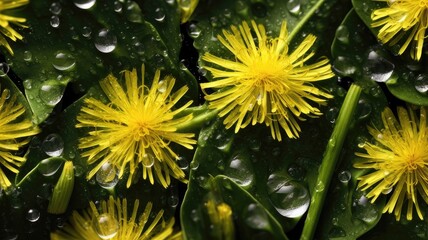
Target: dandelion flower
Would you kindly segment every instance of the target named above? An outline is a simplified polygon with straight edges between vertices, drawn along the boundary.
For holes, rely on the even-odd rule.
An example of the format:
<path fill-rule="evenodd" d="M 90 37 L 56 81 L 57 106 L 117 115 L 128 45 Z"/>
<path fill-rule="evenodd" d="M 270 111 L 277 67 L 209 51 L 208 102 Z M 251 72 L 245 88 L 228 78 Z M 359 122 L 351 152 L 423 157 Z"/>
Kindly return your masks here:
<path fill-rule="evenodd" d="M 334 77 L 327 59 L 323 59 L 310 65 L 304 65 L 314 54 L 314 52 L 308 52 L 317 38 L 309 34 L 292 53 L 288 54 L 288 35 L 285 21 L 282 23 L 279 37 L 272 39 L 267 36 L 263 25 L 258 25 L 252 20 L 252 30 L 245 21 L 239 27 L 231 26 L 232 33 L 223 29 L 223 36 L 218 36 L 219 41 L 236 57 L 232 60 L 224 59 L 208 53 L 204 55 L 202 59 L 219 67 L 205 67 L 212 73 L 214 81 L 201 84 L 202 89 L 221 89 L 204 97 L 210 104 L 210 108 L 220 110 L 219 117 L 225 116 L 224 123 L 227 129 L 235 125 L 235 133 L 250 124 L 263 123 L 270 127 L 272 136 L 280 141 L 282 140 L 280 128 L 284 129 L 289 138 L 296 138 L 301 130 L 297 120 L 304 120 L 303 114 L 313 118 L 322 114 L 318 108 L 310 105 L 307 100 L 320 104 L 324 103 L 331 95 L 313 86 L 312 82 L 328 79 Z"/>
<path fill-rule="evenodd" d="M 369 143 L 365 143 L 364 148 L 367 153 L 356 153 L 356 155 L 364 158 L 354 165 L 357 168 L 368 169 L 372 169 L 373 172 L 358 178 L 359 182 L 358 187 L 363 190 L 369 190 L 367 196 L 373 203 L 382 193 L 393 191 L 383 211 L 384 212 L 394 213 L 398 222 L 400 218 L 404 203 L 407 201 L 407 211 L 406 218 L 411 221 L 414 207 L 420 219 L 424 219 L 418 201 L 418 192 L 424 201 L 428 203 L 428 137 L 426 111 L 426 107 L 421 107 L 419 119 L 416 115 L 415 111 L 409 108 L 405 109 L 399 106 L 398 110 L 398 122 L 389 108 L 385 109 L 382 114 L 382 118 L 384 129 L 380 130 L 368 126 L 369 133 L 377 140 L 375 144 Z"/>
<path fill-rule="evenodd" d="M 178 133 L 176 126 L 192 119 L 192 115 L 174 118 L 193 102 L 189 101 L 180 108 L 174 109 L 174 106 L 187 91 L 188 87 L 184 87 L 171 94 L 175 81 L 174 77 L 168 76 L 160 81 L 160 71 L 156 70 L 150 90 L 144 84 L 144 64 L 142 70 L 142 85 L 139 85 L 137 73 L 135 69 L 131 71 L 124 71 L 125 87 L 122 87 L 114 76 L 110 75 L 100 82 L 101 87 L 110 102 L 106 104 L 92 97 L 85 99 L 84 104 L 77 118 L 78 123 L 76 127 L 81 128 L 86 127 L 92 129 L 87 136 L 80 139 L 79 148 L 84 150 L 82 156 L 87 158 L 88 164 L 97 164 L 88 174 L 87 178 L 91 179 L 104 164 L 112 164 L 119 169 L 119 179 L 123 176 L 127 165 L 130 173 L 127 183 L 129 188 L 138 167 L 142 167 L 142 175 L 144 179 L 149 178 L 150 182 L 154 183 L 154 175 L 165 188 L 170 184 L 170 176 L 183 181 L 185 173 L 179 168 L 176 162 L 178 155 L 170 148 L 170 143 L 175 143 L 190 149 L 196 141 L 192 138 L 195 134 L 187 133 Z"/>
<path fill-rule="evenodd" d="M 25 162 L 26 158 L 14 154 L 13 152 L 18 150 L 29 142 L 29 137 L 35 135 L 39 132 L 39 128 L 34 127 L 30 119 L 24 118 L 25 110 L 24 106 L 16 102 L 17 98 L 15 94 L 11 96 L 10 89 L 3 89 L 0 96 L 0 164 L 0 188 L 6 188 L 12 185 L 6 176 L 3 167 L 4 167 L 14 173 L 18 173 L 18 168 Z"/>
<path fill-rule="evenodd" d="M 163 210 L 159 211 L 152 220 L 152 210 L 153 204 L 150 202 L 147 203 L 143 212 L 138 216 L 139 200 L 135 200 L 131 214 L 128 216 L 128 210 L 127 199 L 119 199 L 115 200 L 112 196 L 106 201 L 101 201 L 99 210 L 93 202 L 90 202 L 90 207 L 81 214 L 74 210 L 65 226 L 61 230 L 51 233 L 51 240 L 62 240 L 60 239 L 75 240 L 87 239 L 94 240 L 100 239 L 121 240 L 148 240 L 146 239 L 160 240 L 170 238 L 178 235 L 173 233 L 174 217 L 166 222 L 163 219 Z"/>
<path fill-rule="evenodd" d="M 378 33 L 378 37 L 381 42 L 393 45 L 397 44 L 400 40 L 405 39 L 404 43 L 401 46 L 399 52 L 400 56 L 408 48 L 411 42 L 411 47 L 410 54 L 413 59 L 420 60 L 423 48 L 424 40 L 427 36 L 426 31 L 428 27 L 428 0 L 373 0 L 376 1 L 387 2 L 388 6 L 387 7 L 374 10 L 371 15 L 372 23 L 372 27 L 381 27 Z"/>
<path fill-rule="evenodd" d="M 15 9 L 25 5 L 29 3 L 29 0 L 0 0 L 0 33 L 1 31 L 0 38 L 0 45 L 4 46 L 9 52 L 11 54 L 13 54 L 13 51 L 6 38 L 16 41 L 17 39 L 22 40 L 23 36 L 11 27 L 12 23 L 20 27 L 27 27 L 22 23 L 26 22 L 26 18 L 16 17 L 6 14 L 5 11 Z"/>

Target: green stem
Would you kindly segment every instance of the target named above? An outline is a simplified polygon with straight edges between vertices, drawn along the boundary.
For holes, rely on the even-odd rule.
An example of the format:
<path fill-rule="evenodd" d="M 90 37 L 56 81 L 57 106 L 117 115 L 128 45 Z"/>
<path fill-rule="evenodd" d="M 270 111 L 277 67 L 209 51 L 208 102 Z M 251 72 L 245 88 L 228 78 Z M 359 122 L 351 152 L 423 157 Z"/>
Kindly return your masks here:
<path fill-rule="evenodd" d="M 299 31 L 305 24 L 309 19 L 315 12 L 315 11 L 319 9 L 319 8 L 324 2 L 324 0 L 319 0 L 305 15 L 303 18 L 301 18 L 293 29 L 289 34 L 288 37 L 288 41 L 291 42 L 291 41 Z"/>
<path fill-rule="evenodd" d="M 176 126 L 178 132 L 187 132 L 201 129 L 205 124 L 207 122 L 213 119 L 217 116 L 219 111 L 215 109 L 209 109 L 207 105 L 207 104 L 204 105 L 192 108 L 190 108 L 185 112 L 193 114 L 193 118 L 189 121 Z"/>
<path fill-rule="evenodd" d="M 303 231 L 300 240 L 311 240 L 313 238 L 324 202 L 326 197 L 331 179 L 337 163 L 338 162 L 340 153 L 344 142 L 353 116 L 358 102 L 361 91 L 360 87 L 354 84 L 352 84 L 346 96 L 338 116 L 333 132 L 329 141 L 320 167 L 315 189 L 312 194 L 310 207 L 304 225 Z"/>

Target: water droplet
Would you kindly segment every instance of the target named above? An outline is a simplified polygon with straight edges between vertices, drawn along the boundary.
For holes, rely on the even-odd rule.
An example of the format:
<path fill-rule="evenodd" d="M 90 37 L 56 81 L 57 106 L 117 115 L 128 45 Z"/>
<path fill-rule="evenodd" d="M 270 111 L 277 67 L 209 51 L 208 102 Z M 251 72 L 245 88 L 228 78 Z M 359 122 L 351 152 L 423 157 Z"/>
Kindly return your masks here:
<path fill-rule="evenodd" d="M 128 21 L 136 23 L 141 23 L 143 20 L 142 12 L 139 6 L 136 2 L 132 1 L 127 1 L 126 4 L 126 16 L 128 20 Z"/>
<path fill-rule="evenodd" d="M 149 153 L 145 153 L 143 156 L 142 161 L 142 165 L 147 168 L 151 168 L 154 164 L 155 158 L 153 155 L 154 154 Z"/>
<path fill-rule="evenodd" d="M 24 51 L 24 53 L 23 57 L 24 61 L 27 61 L 28 62 L 32 60 L 32 53 L 29 51 Z"/>
<path fill-rule="evenodd" d="M 371 80 L 373 80 L 377 82 L 385 82 L 389 80 L 393 73 L 395 66 L 395 65 L 386 59 L 384 58 L 375 51 L 371 51 L 368 56 L 368 58 L 363 67 L 364 73 L 368 75 L 369 76 Z"/>
<path fill-rule="evenodd" d="M 105 239 L 110 239 L 114 237 L 117 233 L 119 229 L 119 224 L 117 220 L 111 214 L 103 213 L 97 217 L 93 219 L 93 228 L 100 238 Z"/>
<path fill-rule="evenodd" d="M 418 92 L 423 93 L 427 93 L 428 91 L 428 75 L 423 74 L 419 74 L 416 78 L 415 83 L 415 88 Z"/>
<path fill-rule="evenodd" d="M 50 82 L 42 85 L 39 91 L 39 96 L 44 103 L 50 106 L 54 106 L 58 103 L 59 103 L 63 96 L 63 87 L 60 85 Z"/>
<path fill-rule="evenodd" d="M 355 65 L 355 61 L 354 61 L 347 57 L 339 56 L 334 60 L 332 67 L 334 71 L 343 76 L 349 76 L 355 73 L 357 69 Z"/>
<path fill-rule="evenodd" d="M 36 209 L 29 209 L 26 215 L 26 219 L 31 222 L 35 222 L 39 220 L 40 216 L 40 212 Z"/>
<path fill-rule="evenodd" d="M 197 170 L 199 166 L 199 162 L 194 160 L 190 163 L 190 166 L 191 170 Z"/>
<path fill-rule="evenodd" d="M 63 71 L 65 71 L 73 68 L 74 67 L 76 62 L 74 56 L 69 53 L 65 51 L 59 51 L 55 53 L 55 57 L 52 63 L 53 67 L 58 70 Z"/>
<path fill-rule="evenodd" d="M 364 119 L 370 116 L 370 115 L 372 111 L 372 107 L 370 103 L 364 99 L 360 99 L 358 102 L 357 108 L 357 112 L 356 114 L 358 117 L 358 119 Z"/>
<path fill-rule="evenodd" d="M 118 13 L 120 13 L 122 10 L 122 3 L 118 1 L 115 1 L 114 4 L 114 11 Z"/>
<path fill-rule="evenodd" d="M 305 170 L 299 165 L 294 163 L 291 163 L 288 168 L 288 172 L 292 178 L 300 180 L 304 178 L 305 174 Z"/>
<path fill-rule="evenodd" d="M 270 224 L 266 213 L 263 208 L 258 205 L 254 203 L 250 203 L 244 210 L 243 214 L 244 222 L 250 227 L 254 229 L 259 229 L 261 230 L 270 228 Z"/>
<path fill-rule="evenodd" d="M 173 208 L 177 207 L 179 203 L 179 199 L 178 196 L 174 195 L 172 195 L 168 197 L 167 202 L 168 205 Z"/>
<path fill-rule="evenodd" d="M 57 15 L 59 15 L 61 13 L 62 9 L 62 8 L 59 2 L 53 2 L 50 7 L 49 10 L 52 14 Z"/>
<path fill-rule="evenodd" d="M 341 227 L 333 226 L 330 230 L 328 235 L 329 239 L 340 238 L 346 237 L 347 234 L 346 233 Z"/>
<path fill-rule="evenodd" d="M 290 13 L 294 15 L 298 15 L 300 13 L 301 5 L 300 1 L 302 0 L 289 0 L 286 5 L 287 8 Z"/>
<path fill-rule="evenodd" d="M 113 51 L 116 47 L 117 43 L 117 37 L 107 29 L 101 29 L 97 34 L 94 41 L 95 41 L 95 46 L 100 52 L 105 53 L 109 53 Z"/>
<path fill-rule="evenodd" d="M 291 181 L 284 177 L 277 175 L 273 174 L 269 176 L 268 182 L 269 196 L 270 200 L 277 211 L 283 216 L 290 218 L 294 218 L 302 216 L 307 210 L 310 202 L 310 198 L 308 190 L 300 183 L 295 181 Z"/>
<path fill-rule="evenodd" d="M 225 175 L 229 176 L 232 179 L 239 185 L 242 187 L 247 187 L 253 182 L 254 178 L 254 173 L 252 165 L 250 161 L 247 157 L 242 154 L 237 154 L 231 159 L 228 165 L 229 167 L 225 169 Z"/>
<path fill-rule="evenodd" d="M 335 107 L 331 107 L 333 108 L 329 108 L 327 112 L 325 114 L 326 119 L 331 123 L 334 123 L 338 115 L 339 109 Z"/>
<path fill-rule="evenodd" d="M 162 80 L 160 82 L 159 80 L 158 86 L 158 90 L 160 93 L 164 93 L 165 92 L 167 88 L 167 84 L 166 81 Z"/>
<path fill-rule="evenodd" d="M 335 147 L 336 141 L 334 138 L 330 138 L 332 139 L 329 139 L 328 143 L 331 147 Z"/>
<path fill-rule="evenodd" d="M 361 192 L 356 192 L 356 197 L 353 202 L 352 208 L 352 212 L 353 216 L 354 217 L 363 221 L 367 223 L 371 223 L 375 222 L 380 215 L 380 211 L 371 203 L 370 202 Z"/>
<path fill-rule="evenodd" d="M 51 176 L 55 174 L 59 169 L 61 166 L 63 162 L 63 161 L 56 160 L 51 158 L 48 158 L 41 161 L 40 162 L 38 168 L 37 168 L 40 173 L 44 176 Z"/>
<path fill-rule="evenodd" d="M 188 32 L 190 36 L 190 37 L 194 38 L 198 38 L 200 35 L 201 31 L 200 29 L 196 24 L 192 23 L 188 25 Z"/>
<path fill-rule="evenodd" d="M 88 9 L 94 6 L 96 2 L 96 0 L 73 0 L 73 1 L 75 5 L 76 6 L 81 9 Z"/>
<path fill-rule="evenodd" d="M 25 89 L 30 90 L 32 87 L 32 80 L 31 79 L 27 79 L 23 81 L 23 84 Z"/>
<path fill-rule="evenodd" d="M 54 28 L 58 28 L 60 24 L 60 20 L 58 16 L 55 15 L 51 17 L 50 21 L 50 25 Z"/>
<path fill-rule="evenodd" d="M 52 157 L 56 157 L 61 155 L 63 153 L 64 147 L 64 142 L 61 136 L 55 133 L 53 133 L 46 136 L 46 137 L 42 143 L 41 147 L 44 152 L 48 155 Z"/>
<path fill-rule="evenodd" d="M 84 172 L 84 168 L 80 165 L 74 165 L 74 173 L 75 177 L 78 177 L 82 176 Z"/>
<path fill-rule="evenodd" d="M 155 9 L 155 20 L 159 22 L 163 22 L 165 18 L 165 15 L 166 17 L 164 10 L 162 8 L 159 8 Z"/>
<path fill-rule="evenodd" d="M 315 187 L 315 191 L 317 192 L 321 192 L 325 190 L 325 185 L 321 180 L 320 183 L 319 181 Z"/>
<path fill-rule="evenodd" d="M 348 28 L 344 25 L 340 25 L 337 29 L 336 31 L 336 35 L 335 35 L 338 40 L 343 43 L 348 44 L 349 42 L 349 32 Z"/>
<path fill-rule="evenodd" d="M 3 77 L 7 75 L 10 69 L 9 65 L 7 63 L 3 62 L 1 62 L 0 65 L 0 77 Z"/>
<path fill-rule="evenodd" d="M 175 1 L 176 0 L 165 0 L 166 3 L 170 5 L 174 5 Z"/>
<path fill-rule="evenodd" d="M 251 10 L 254 16 L 261 18 L 262 18 L 266 17 L 267 13 L 267 9 L 265 5 L 263 3 L 259 2 L 256 2 L 251 5 Z"/>
<path fill-rule="evenodd" d="M 91 35 L 92 31 L 90 27 L 86 26 L 85 25 L 82 29 L 82 35 L 87 38 L 89 38 Z"/>
<path fill-rule="evenodd" d="M 190 214 L 190 216 L 192 220 L 192 221 L 197 222 L 200 220 L 198 212 L 196 209 L 193 209 Z"/>
<path fill-rule="evenodd" d="M 96 175 L 96 180 L 98 184 L 102 187 L 106 189 L 110 189 L 114 188 L 117 184 L 119 180 L 118 177 L 118 173 L 116 167 L 108 162 L 105 162 L 97 172 Z"/>
<path fill-rule="evenodd" d="M 348 183 L 350 181 L 351 177 L 352 177 L 351 172 L 347 171 L 342 171 L 338 174 L 338 178 L 340 182 L 344 183 Z"/>
<path fill-rule="evenodd" d="M 391 187 L 387 188 L 382 190 L 382 194 L 386 195 L 392 192 L 393 188 Z"/>

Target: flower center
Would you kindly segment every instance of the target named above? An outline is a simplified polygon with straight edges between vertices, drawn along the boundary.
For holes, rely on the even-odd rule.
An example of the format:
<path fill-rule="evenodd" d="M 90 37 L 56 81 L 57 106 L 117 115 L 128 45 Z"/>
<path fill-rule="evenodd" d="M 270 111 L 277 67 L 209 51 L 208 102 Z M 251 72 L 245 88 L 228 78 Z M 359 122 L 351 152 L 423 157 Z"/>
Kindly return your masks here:
<path fill-rule="evenodd" d="M 150 128 L 147 123 L 143 122 L 137 122 L 133 132 L 135 141 L 136 140 L 139 140 L 144 137 L 150 134 Z"/>

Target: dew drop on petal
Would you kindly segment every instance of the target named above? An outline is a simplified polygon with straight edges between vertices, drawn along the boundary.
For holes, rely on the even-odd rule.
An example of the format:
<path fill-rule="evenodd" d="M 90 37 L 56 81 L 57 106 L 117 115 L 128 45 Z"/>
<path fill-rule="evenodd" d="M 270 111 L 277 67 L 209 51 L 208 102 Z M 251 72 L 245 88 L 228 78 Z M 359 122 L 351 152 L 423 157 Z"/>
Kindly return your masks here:
<path fill-rule="evenodd" d="M 105 53 L 109 53 L 113 51 L 116 47 L 117 43 L 117 37 L 111 32 L 107 29 L 100 29 L 94 39 L 95 46 L 100 52 Z"/>
<path fill-rule="evenodd" d="M 153 155 L 154 154 L 149 153 L 145 153 L 143 156 L 142 161 L 142 165 L 147 168 L 151 168 L 154 164 L 155 158 Z"/>
<path fill-rule="evenodd" d="M 75 5 L 76 6 L 81 9 L 88 9 L 94 6 L 96 2 L 96 0 L 73 0 L 73 1 Z"/>
<path fill-rule="evenodd" d="M 48 155 L 52 157 L 56 157 L 61 155 L 63 153 L 64 147 L 64 142 L 62 138 L 59 134 L 53 133 L 46 136 L 46 137 L 43 141 L 41 147 L 44 152 Z"/>
<path fill-rule="evenodd" d="M 100 238 L 105 239 L 110 239 L 114 237 L 117 233 L 119 229 L 119 224 L 117 220 L 111 214 L 105 213 L 103 213 L 93 219 L 93 228 Z"/>
<path fill-rule="evenodd" d="M 105 162 L 97 172 L 96 175 L 96 180 L 98 184 L 102 187 L 106 189 L 110 189 L 116 186 L 119 180 L 118 177 L 118 173 L 116 167 L 112 164 L 108 162 Z"/>

